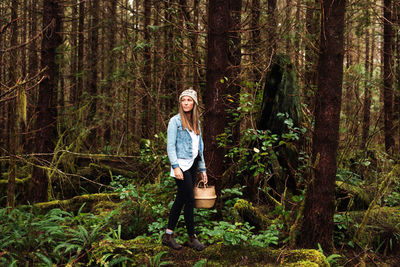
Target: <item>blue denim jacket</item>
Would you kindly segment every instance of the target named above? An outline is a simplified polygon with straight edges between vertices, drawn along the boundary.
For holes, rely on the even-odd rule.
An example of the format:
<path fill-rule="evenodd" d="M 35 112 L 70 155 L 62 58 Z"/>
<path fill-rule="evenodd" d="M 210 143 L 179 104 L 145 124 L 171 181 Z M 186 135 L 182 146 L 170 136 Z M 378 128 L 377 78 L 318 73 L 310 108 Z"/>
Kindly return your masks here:
<path fill-rule="evenodd" d="M 179 167 L 178 158 L 187 159 L 192 157 L 192 140 L 189 133 L 189 129 L 183 129 L 181 118 L 179 113 L 171 118 L 168 125 L 167 136 L 167 152 L 172 168 Z M 203 152 L 204 150 L 204 145 L 200 131 L 200 136 L 199 153 L 200 159 L 198 162 L 198 172 L 205 172 L 206 170 Z"/>

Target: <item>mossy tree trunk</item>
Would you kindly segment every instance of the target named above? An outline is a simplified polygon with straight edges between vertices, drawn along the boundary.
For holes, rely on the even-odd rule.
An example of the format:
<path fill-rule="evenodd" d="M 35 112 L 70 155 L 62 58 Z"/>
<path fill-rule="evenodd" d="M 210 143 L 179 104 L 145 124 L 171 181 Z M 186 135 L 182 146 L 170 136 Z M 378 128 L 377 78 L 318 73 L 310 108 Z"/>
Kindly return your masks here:
<path fill-rule="evenodd" d="M 39 95 L 36 128 L 35 144 L 36 144 L 35 152 L 40 153 L 52 153 L 54 149 L 54 141 L 57 136 L 57 109 L 56 105 L 57 97 L 57 82 L 58 64 L 56 63 L 57 49 L 62 43 L 62 39 L 60 34 L 61 20 L 61 8 L 58 0 L 43 0 L 43 29 L 46 29 L 43 35 L 41 51 L 41 68 L 45 69 L 44 74 L 44 78 L 39 87 Z M 34 168 L 29 188 L 29 199 L 31 203 L 47 201 L 48 197 L 48 179 L 45 169 L 38 167 Z M 44 162 L 50 159 L 42 157 L 39 162 Z"/>
<path fill-rule="evenodd" d="M 16 160 L 15 156 L 17 151 L 18 145 L 18 135 L 19 129 L 18 125 L 17 104 L 17 98 L 10 99 L 9 105 L 9 121 L 8 126 L 9 148 L 10 159 L 7 195 L 7 207 L 14 207 L 15 201 L 15 189 L 16 167 Z M 17 45 L 18 35 L 18 25 L 16 20 L 18 15 L 18 1 L 14 0 L 12 2 L 11 17 L 11 21 L 15 21 L 14 22 L 11 27 L 11 34 L 10 47 L 14 47 Z M 9 74 L 11 83 L 10 86 L 14 86 L 17 81 L 18 77 L 18 71 L 13 64 L 10 64 Z M 16 64 L 18 61 L 18 54 L 15 48 L 10 54 L 10 61 Z M 18 92 L 20 91 L 18 87 Z"/>
<path fill-rule="evenodd" d="M 316 98 L 315 125 L 313 137 L 312 156 L 315 168 L 312 172 L 312 176 L 307 188 L 305 202 L 304 216 L 301 228 L 301 233 L 298 240 L 298 244 L 303 247 L 310 248 L 317 248 L 319 243 L 325 251 L 331 252 L 333 247 L 333 217 L 335 209 L 335 185 L 337 166 L 337 154 L 339 135 L 339 128 L 342 92 L 343 70 L 344 40 L 343 36 L 344 28 L 344 20 L 346 0 L 326 0 L 321 3 L 324 15 L 321 20 L 321 28 L 320 51 L 318 73 L 318 93 Z"/>
<path fill-rule="evenodd" d="M 289 57 L 284 55 L 278 55 L 273 58 L 273 63 L 270 70 L 267 75 L 265 87 L 264 87 L 262 108 L 260 117 L 257 126 L 258 130 L 269 130 L 273 134 L 280 136 L 289 131 L 285 123 L 286 117 L 279 114 L 287 114 L 293 123 L 293 127 L 300 127 L 302 117 L 300 101 L 300 93 L 296 75 L 293 64 L 291 62 Z M 296 190 L 295 174 L 298 163 L 298 156 L 296 151 L 291 147 L 278 147 L 278 162 L 284 173 L 288 173 L 288 177 L 277 177 L 278 174 L 274 176 L 274 184 L 270 183 L 279 193 L 283 193 L 286 184 L 292 192 Z M 250 189 L 254 194 L 258 189 L 256 188 Z"/>

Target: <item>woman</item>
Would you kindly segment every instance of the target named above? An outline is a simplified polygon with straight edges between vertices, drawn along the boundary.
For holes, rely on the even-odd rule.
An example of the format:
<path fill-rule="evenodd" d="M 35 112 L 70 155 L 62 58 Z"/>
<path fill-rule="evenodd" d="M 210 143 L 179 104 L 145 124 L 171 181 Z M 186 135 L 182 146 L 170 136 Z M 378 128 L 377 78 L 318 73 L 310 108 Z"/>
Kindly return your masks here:
<path fill-rule="evenodd" d="M 188 246 L 197 250 L 202 250 L 206 247 L 199 241 L 194 232 L 194 217 L 193 213 L 194 207 L 194 195 L 193 190 L 196 178 L 197 171 L 201 173 L 202 180 L 206 184 L 208 181 L 203 153 L 204 147 L 201 135 L 200 128 L 197 93 L 191 88 L 182 92 L 179 98 L 179 113 L 170 119 L 167 134 L 167 151 L 171 166 L 171 176 L 175 178 L 178 189 L 177 195 L 170 212 L 168 226 L 162 238 L 162 243 L 177 250 L 183 247 L 175 241 L 173 237 L 173 232 L 181 212 L 182 207 L 184 207 L 184 219 L 189 237 Z"/>

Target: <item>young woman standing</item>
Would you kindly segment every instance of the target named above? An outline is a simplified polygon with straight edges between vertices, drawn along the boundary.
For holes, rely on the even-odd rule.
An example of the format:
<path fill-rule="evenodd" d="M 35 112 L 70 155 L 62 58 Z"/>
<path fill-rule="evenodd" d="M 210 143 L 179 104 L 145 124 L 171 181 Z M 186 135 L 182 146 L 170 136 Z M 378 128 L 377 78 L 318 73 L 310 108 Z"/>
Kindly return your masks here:
<path fill-rule="evenodd" d="M 202 180 L 206 184 L 208 181 L 203 153 L 204 147 L 203 141 L 201 136 L 197 93 L 192 89 L 187 89 L 180 94 L 179 101 L 179 113 L 171 118 L 169 122 L 167 134 L 167 151 L 171 166 L 171 176 L 174 177 L 178 189 L 176 198 L 170 211 L 168 226 L 165 233 L 162 238 L 162 243 L 175 249 L 179 250 L 183 247 L 175 241 L 173 237 L 173 232 L 181 212 L 182 207 L 184 207 L 184 217 L 185 223 L 189 237 L 188 246 L 197 250 L 202 250 L 206 247 L 199 241 L 194 232 L 194 195 L 193 190 L 195 183 L 197 171 L 201 173 Z"/>

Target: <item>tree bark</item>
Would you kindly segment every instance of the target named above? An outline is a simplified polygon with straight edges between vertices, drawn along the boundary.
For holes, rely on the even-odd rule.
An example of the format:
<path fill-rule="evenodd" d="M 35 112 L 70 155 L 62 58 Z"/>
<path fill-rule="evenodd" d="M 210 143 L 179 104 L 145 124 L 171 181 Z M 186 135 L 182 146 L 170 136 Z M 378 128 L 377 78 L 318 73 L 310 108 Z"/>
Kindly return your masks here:
<path fill-rule="evenodd" d="M 400 153 L 400 32 L 398 28 L 400 25 L 400 3 L 396 2 L 394 6 L 395 14 L 395 22 L 397 27 L 395 48 L 396 53 L 395 60 L 395 64 L 396 68 L 395 73 L 396 86 L 394 92 L 394 120 L 395 125 L 394 126 L 394 135 L 397 140 L 397 144 L 395 153 Z"/>
<path fill-rule="evenodd" d="M 19 134 L 18 120 L 17 109 L 17 97 L 13 97 L 9 103 L 8 130 L 9 146 L 8 146 L 10 158 L 9 171 L 7 191 L 7 207 L 13 208 L 15 204 L 15 190 L 16 168 L 16 160 L 15 156 L 17 153 Z M 18 24 L 16 20 L 18 16 L 18 0 L 13 0 L 11 8 L 11 21 L 15 21 L 14 22 L 11 27 L 10 47 L 16 47 L 18 40 Z M 13 86 L 17 83 L 19 70 L 18 67 L 18 50 L 14 49 L 10 52 L 10 62 L 13 62 L 13 64 L 9 64 L 9 70 L 8 72 L 10 81 L 9 86 Z"/>
<path fill-rule="evenodd" d="M 208 52 L 206 80 L 207 78 L 206 90 L 203 98 L 206 109 L 204 121 L 204 128 L 206 159 L 208 166 L 208 172 L 211 178 L 220 179 L 225 169 L 224 160 L 225 150 L 218 145 L 217 137 L 225 131 L 232 119 L 228 114 L 228 109 L 235 108 L 230 103 L 238 92 L 236 85 L 236 81 L 233 76 L 237 72 L 240 62 L 240 37 L 235 34 L 239 34 L 241 3 L 240 1 L 223 0 L 209 1 L 208 12 L 208 40 L 207 44 Z M 233 136 L 236 133 L 232 132 Z"/>
<path fill-rule="evenodd" d="M 251 29 L 251 40 L 250 38 L 251 46 L 251 59 L 253 71 L 254 81 L 257 90 L 259 87 L 259 83 L 261 82 L 262 72 L 259 65 L 260 65 L 260 60 L 259 56 L 258 51 L 260 48 L 261 40 L 260 31 L 260 27 L 259 23 L 260 19 L 260 0 L 252 0 L 251 5 L 251 23 L 250 21 Z"/>
<path fill-rule="evenodd" d="M 268 34 L 267 41 L 268 39 L 267 46 L 268 44 L 267 53 L 267 60 L 269 63 L 276 53 L 277 39 L 277 29 L 276 12 L 277 0 L 268 0 L 267 9 L 268 26 L 267 33 Z"/>
<path fill-rule="evenodd" d="M 312 176 L 307 188 L 305 201 L 304 216 L 301 228 L 301 233 L 297 243 L 302 247 L 317 248 L 319 243 L 324 251 L 331 252 L 333 248 L 333 217 L 335 209 L 335 183 L 337 167 L 337 152 L 339 136 L 339 128 L 342 92 L 344 43 L 344 20 L 346 0 L 326 0 L 321 3 L 324 16 L 321 20 L 320 54 L 319 58 L 318 75 L 318 93 L 316 99 L 315 124 L 312 149 L 312 157 L 315 168 L 312 173 Z"/>
<path fill-rule="evenodd" d="M 306 33 L 310 42 L 306 42 L 305 47 L 304 83 L 305 83 L 303 95 L 304 95 L 304 101 L 310 111 L 314 112 L 314 96 L 316 88 L 317 80 L 318 51 L 314 48 L 319 46 L 317 25 L 318 25 L 316 1 L 312 0 L 308 0 L 306 10 Z"/>
<path fill-rule="evenodd" d="M 383 40 L 384 38 L 383 51 L 383 87 L 384 109 L 384 125 L 385 145 L 385 149 L 387 153 L 391 154 L 394 147 L 393 128 L 393 71 L 392 73 L 393 65 L 393 55 L 392 51 L 393 41 L 392 16 L 392 0 L 384 0 L 384 8 L 383 12 L 384 20 L 384 33 Z"/>
<path fill-rule="evenodd" d="M 76 97 L 76 101 L 80 102 L 80 96 L 82 95 L 83 91 L 83 83 L 84 61 L 84 40 L 85 42 L 84 34 L 85 12 L 85 1 L 80 1 L 79 6 L 79 12 L 78 33 L 78 47 L 77 70 L 78 74 L 77 81 L 77 87 L 76 89 L 77 93 Z"/>
<path fill-rule="evenodd" d="M 98 51 L 99 29 L 99 0 L 91 0 L 91 11 L 90 36 L 88 66 L 89 70 L 88 81 L 88 91 L 90 99 L 89 111 L 87 120 L 90 126 L 93 126 L 94 117 L 95 117 L 97 109 L 97 99 L 98 89 L 97 85 L 98 75 Z M 96 130 L 92 130 L 91 135 L 94 138 Z M 89 139 L 93 140 L 92 138 Z"/>
<path fill-rule="evenodd" d="M 241 50 L 241 32 L 242 0 L 231 0 L 230 5 L 231 23 L 231 27 L 229 39 L 229 52 L 228 57 L 230 68 L 230 77 L 228 77 L 229 89 L 229 98 L 227 103 L 230 111 L 227 113 L 229 114 L 228 121 L 231 122 L 235 119 L 232 113 L 236 112 L 239 105 L 240 97 L 240 89 L 241 59 L 242 55 Z M 240 123 L 236 123 L 231 126 L 232 138 L 232 145 L 234 146 L 239 143 L 240 133 Z"/>
<path fill-rule="evenodd" d="M 370 116 L 371 96 L 371 90 L 370 85 L 372 77 L 370 77 L 369 67 L 371 63 L 370 62 L 370 57 L 369 59 L 370 51 L 370 33 L 368 28 L 367 27 L 365 45 L 366 43 L 365 52 L 365 74 L 364 93 L 363 116 L 362 138 L 361 147 L 362 150 L 366 150 L 366 146 L 369 135 L 370 121 Z M 372 41 L 373 43 L 373 38 Z"/>
<path fill-rule="evenodd" d="M 144 12 L 143 37 L 146 44 L 143 50 L 143 56 L 142 83 L 142 87 L 144 92 L 143 101 L 143 105 L 141 121 L 142 136 L 146 138 L 152 136 L 151 113 L 152 108 L 150 104 L 151 88 L 151 55 L 150 46 L 151 42 L 149 29 L 150 23 L 151 9 L 152 1 L 144 0 L 143 7 L 144 5 Z"/>
<path fill-rule="evenodd" d="M 71 37 L 70 35 L 71 41 L 71 52 L 70 56 L 71 60 L 70 71 L 70 91 L 69 98 L 68 100 L 69 104 L 73 105 L 77 103 L 78 94 L 77 91 L 77 64 L 78 58 L 77 54 L 78 44 L 78 38 L 79 34 L 78 29 L 78 2 L 77 0 L 73 0 L 72 4 L 71 23 Z"/>
<path fill-rule="evenodd" d="M 36 125 L 35 148 L 35 152 L 40 153 L 52 153 L 54 149 L 54 143 L 57 136 L 56 126 L 57 120 L 57 109 L 56 105 L 57 95 L 57 80 L 58 66 L 56 62 L 57 49 L 62 43 L 62 38 L 60 34 L 61 20 L 61 8 L 58 0 L 43 0 L 43 29 L 47 28 L 44 32 L 42 40 L 41 51 L 41 68 L 45 69 L 44 74 L 44 78 L 39 87 L 39 95 L 37 115 Z M 48 187 L 49 183 L 48 178 L 44 169 L 35 166 L 33 172 L 29 187 L 29 199 L 30 203 L 42 202 L 48 200 Z M 49 157 L 42 156 L 41 160 L 49 161 Z"/>
<path fill-rule="evenodd" d="M 228 42 L 229 38 L 230 22 L 229 0 L 217 0 L 209 2 L 208 11 L 208 33 L 207 52 L 208 50 L 206 81 L 207 79 L 206 91 L 203 97 L 205 106 L 207 109 L 204 118 L 205 155 L 208 166 L 209 178 L 220 179 L 225 168 L 223 163 L 225 152 L 223 148 L 218 146 L 217 136 L 223 133 L 228 123 L 226 119 L 227 115 L 226 94 L 229 93 L 228 88 L 228 84 L 225 77 L 230 77 L 228 67 L 229 67 L 228 50 L 229 46 Z"/>
<path fill-rule="evenodd" d="M 117 1 L 112 0 L 104 4 L 108 6 L 106 15 L 108 19 L 108 24 L 106 28 L 106 36 L 108 43 L 107 51 L 108 57 L 106 65 L 106 84 L 103 90 L 104 90 L 103 95 L 111 99 L 115 93 L 113 85 L 113 78 L 115 67 L 115 59 L 116 55 L 112 52 L 116 44 L 117 22 Z M 103 127 L 104 131 L 102 135 L 104 140 L 110 141 L 112 135 L 111 130 L 113 127 L 112 112 L 109 103 L 105 103 L 105 114 L 101 117 L 105 118 L 105 127 Z"/>

